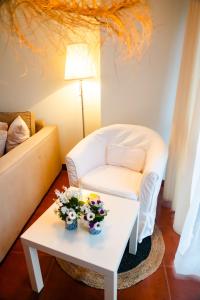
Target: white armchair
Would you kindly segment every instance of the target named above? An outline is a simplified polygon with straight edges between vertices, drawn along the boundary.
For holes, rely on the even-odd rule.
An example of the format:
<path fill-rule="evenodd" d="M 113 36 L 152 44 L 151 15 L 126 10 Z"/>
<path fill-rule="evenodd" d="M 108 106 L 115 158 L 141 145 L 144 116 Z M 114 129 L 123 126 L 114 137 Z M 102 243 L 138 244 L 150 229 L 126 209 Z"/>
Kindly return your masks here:
<path fill-rule="evenodd" d="M 76 145 L 66 156 L 66 162 L 70 185 L 104 193 L 111 194 L 130 199 L 140 201 L 139 241 L 140 242 L 146 237 L 153 233 L 156 211 L 157 199 L 160 188 L 167 159 L 167 148 L 162 139 L 156 132 L 148 128 L 136 125 L 117 124 L 101 128 L 89 135 Z"/>

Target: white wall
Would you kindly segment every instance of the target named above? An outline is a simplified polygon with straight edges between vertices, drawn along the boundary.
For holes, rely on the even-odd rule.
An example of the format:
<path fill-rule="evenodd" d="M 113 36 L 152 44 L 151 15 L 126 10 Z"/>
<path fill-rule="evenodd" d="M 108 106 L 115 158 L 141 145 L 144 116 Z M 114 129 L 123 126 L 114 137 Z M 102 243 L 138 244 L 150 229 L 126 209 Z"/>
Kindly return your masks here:
<path fill-rule="evenodd" d="M 41 53 L 34 53 L 29 49 L 19 48 L 16 43 L 7 45 L 6 41 L 1 35 L 0 40 L 0 111 L 22 111 L 29 110 L 35 112 L 36 118 L 44 119 L 47 124 L 56 124 L 59 130 L 61 149 L 61 154 L 63 162 L 65 154 L 82 138 L 82 130 L 81 107 L 79 86 L 79 82 L 66 82 L 64 79 L 65 53 L 58 43 L 57 47 L 52 47 L 47 40 L 43 40 L 45 50 Z M 93 33 L 88 40 L 92 49 L 92 55 L 96 65 L 97 77 L 95 80 L 87 80 L 84 84 L 85 115 L 86 125 L 86 134 L 87 134 L 100 126 L 100 98 L 99 63 L 100 54 L 99 53 L 99 33 Z"/>
<path fill-rule="evenodd" d="M 180 63 L 188 2 L 187 0 L 150 0 L 152 10 L 154 25 L 154 29 L 152 42 L 141 61 L 137 61 L 133 59 L 123 61 L 116 49 L 117 46 L 110 41 L 104 44 L 101 54 L 101 87 L 102 101 L 101 105 L 102 111 L 102 125 L 108 125 L 114 123 L 127 123 L 140 124 L 151 128 L 157 131 L 168 141 L 169 137 L 176 91 Z"/>

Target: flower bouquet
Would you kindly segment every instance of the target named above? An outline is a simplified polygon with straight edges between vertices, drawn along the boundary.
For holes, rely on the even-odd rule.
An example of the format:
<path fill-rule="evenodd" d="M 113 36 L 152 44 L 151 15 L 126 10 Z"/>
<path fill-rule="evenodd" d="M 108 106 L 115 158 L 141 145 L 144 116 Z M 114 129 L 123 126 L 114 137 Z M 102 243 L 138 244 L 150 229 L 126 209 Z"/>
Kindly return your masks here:
<path fill-rule="evenodd" d="M 79 199 L 81 199 L 81 194 L 79 189 L 71 187 L 67 189 L 66 187 L 63 187 L 65 191 L 61 192 L 55 189 L 55 193 L 57 197 L 56 202 L 58 206 L 58 207 L 55 211 L 62 220 L 65 221 L 65 227 L 69 230 L 73 230 L 77 228 L 78 224 L 78 220 L 81 216 L 81 205 L 83 205 L 83 202 Z"/>
<path fill-rule="evenodd" d="M 88 224 L 89 226 L 89 232 L 92 234 L 99 234 L 101 231 L 101 222 L 105 219 L 103 218 L 107 215 L 108 211 L 104 209 L 104 204 L 100 199 L 99 195 L 91 193 L 88 197 L 88 202 L 81 206 L 81 212 L 83 213 L 84 219 Z"/>

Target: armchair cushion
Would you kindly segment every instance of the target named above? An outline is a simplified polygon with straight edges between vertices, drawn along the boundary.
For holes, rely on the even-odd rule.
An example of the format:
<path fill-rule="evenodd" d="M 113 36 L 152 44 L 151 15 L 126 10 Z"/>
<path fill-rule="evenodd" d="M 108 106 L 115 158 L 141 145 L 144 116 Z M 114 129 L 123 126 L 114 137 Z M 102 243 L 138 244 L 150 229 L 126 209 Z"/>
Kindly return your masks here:
<path fill-rule="evenodd" d="M 107 165 L 103 165 L 92 170 L 80 179 L 80 186 L 86 189 L 100 191 L 103 193 L 117 195 L 121 197 L 128 198 L 135 200 L 139 199 L 138 198 L 139 191 L 142 178 L 142 174 L 126 168 L 115 166 Z"/>
<path fill-rule="evenodd" d="M 109 144 L 107 147 L 107 158 L 107 163 L 108 165 L 112 165 L 119 166 L 131 169 L 132 170 L 137 172 L 141 172 L 143 169 L 145 161 L 145 155 L 146 155 L 145 151 L 141 148 L 137 148 L 116 144 Z"/>

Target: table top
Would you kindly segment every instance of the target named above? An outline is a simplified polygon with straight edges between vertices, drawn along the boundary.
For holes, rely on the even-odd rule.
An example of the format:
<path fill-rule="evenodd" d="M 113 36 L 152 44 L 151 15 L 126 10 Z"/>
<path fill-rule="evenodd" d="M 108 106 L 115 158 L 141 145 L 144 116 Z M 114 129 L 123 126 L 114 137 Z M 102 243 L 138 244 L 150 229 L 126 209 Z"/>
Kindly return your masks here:
<path fill-rule="evenodd" d="M 99 272 L 112 271 L 117 271 L 137 216 L 139 211 L 139 202 L 111 195 L 100 193 L 98 193 L 104 203 L 104 207 L 109 210 L 108 214 L 103 221 L 102 232 L 98 235 L 93 235 L 88 232 L 88 228 L 83 224 L 79 225 L 78 230 L 70 231 L 65 228 L 65 223 L 56 215 L 54 211 L 56 204 L 52 204 L 49 209 L 46 210 L 21 236 L 22 242 L 27 244 L 32 247 L 50 254 L 67 260 L 73 263 L 78 263 L 84 267 L 88 267 Z M 82 190 L 82 194 L 89 194 L 91 191 Z"/>

